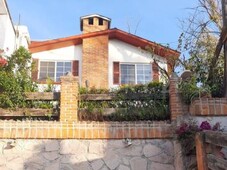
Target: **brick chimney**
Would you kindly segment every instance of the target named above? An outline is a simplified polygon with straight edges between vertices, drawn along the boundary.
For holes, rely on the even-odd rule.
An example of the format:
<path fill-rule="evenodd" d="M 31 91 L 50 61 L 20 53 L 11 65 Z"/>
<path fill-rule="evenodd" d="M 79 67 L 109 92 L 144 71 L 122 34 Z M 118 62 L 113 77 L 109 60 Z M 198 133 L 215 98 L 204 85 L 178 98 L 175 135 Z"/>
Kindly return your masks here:
<path fill-rule="evenodd" d="M 108 44 L 109 38 L 108 34 L 104 34 L 106 35 L 92 36 L 91 38 L 87 38 L 83 39 L 82 46 L 82 78 L 81 85 L 85 88 L 87 84 L 89 87 L 102 88 L 108 88 Z M 100 15 L 94 14 L 96 15 L 91 15 L 85 16 L 80 18 L 81 31 L 83 31 L 83 34 L 88 34 L 92 32 L 95 32 L 107 30 L 110 28 L 110 24 L 111 20 L 108 18 Z"/>
<path fill-rule="evenodd" d="M 111 19 L 97 14 L 92 14 L 94 15 L 89 15 L 81 17 L 80 20 L 80 28 L 82 32 L 83 30 L 83 33 L 86 33 L 99 31 L 106 30 L 110 28 Z"/>

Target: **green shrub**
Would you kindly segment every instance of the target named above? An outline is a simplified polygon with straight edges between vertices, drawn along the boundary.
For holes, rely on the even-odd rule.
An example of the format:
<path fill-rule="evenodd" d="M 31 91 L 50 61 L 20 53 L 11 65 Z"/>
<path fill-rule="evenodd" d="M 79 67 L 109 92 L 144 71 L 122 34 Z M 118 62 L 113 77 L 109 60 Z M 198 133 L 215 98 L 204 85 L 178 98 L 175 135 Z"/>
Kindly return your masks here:
<path fill-rule="evenodd" d="M 80 109 L 86 109 L 87 112 L 79 117 L 95 120 L 95 119 L 119 121 L 124 121 L 147 120 L 164 120 L 169 119 L 170 115 L 169 114 L 169 105 L 168 98 L 169 100 L 168 94 L 164 93 L 165 89 L 165 85 L 157 82 L 153 82 L 145 85 L 124 85 L 117 89 L 111 92 L 115 95 L 114 100 L 110 101 L 80 101 Z M 101 90 L 95 89 L 87 91 L 83 88 L 80 92 L 88 94 L 92 92 L 92 94 L 99 92 L 100 93 L 106 92 L 109 90 Z M 102 111 L 106 108 L 115 108 L 117 111 L 109 115 L 104 115 Z"/>
<path fill-rule="evenodd" d="M 102 94 L 109 93 L 109 90 L 107 89 L 101 89 L 103 88 L 98 89 L 94 87 L 89 88 L 81 87 L 79 89 L 79 93 L 82 94 Z"/>
<path fill-rule="evenodd" d="M 29 92 L 34 91 L 36 90 L 36 86 L 32 81 L 30 76 L 31 66 L 30 61 L 31 63 L 31 55 L 25 48 L 21 47 L 18 50 L 13 53 L 11 57 L 8 57 L 8 61 L 7 65 L 1 66 L 0 69 L 0 107 L 5 108 L 10 108 L 25 107 L 26 103 L 25 102 L 24 92 Z"/>
<path fill-rule="evenodd" d="M 22 88 L 19 83 L 18 85 L 17 77 L 16 79 L 12 73 L 8 73 L 4 71 L 0 71 L 0 107 L 5 108 L 7 108 L 20 107 L 24 105 L 24 97 L 22 92 Z"/>
<path fill-rule="evenodd" d="M 204 85 L 198 86 L 197 82 L 196 81 L 195 77 L 192 77 L 192 78 L 185 81 L 181 81 L 178 85 L 179 92 L 181 93 L 181 96 L 183 100 L 186 104 L 190 104 L 194 99 L 205 96 L 210 96 L 211 90 L 210 92 L 210 87 L 208 85 Z"/>

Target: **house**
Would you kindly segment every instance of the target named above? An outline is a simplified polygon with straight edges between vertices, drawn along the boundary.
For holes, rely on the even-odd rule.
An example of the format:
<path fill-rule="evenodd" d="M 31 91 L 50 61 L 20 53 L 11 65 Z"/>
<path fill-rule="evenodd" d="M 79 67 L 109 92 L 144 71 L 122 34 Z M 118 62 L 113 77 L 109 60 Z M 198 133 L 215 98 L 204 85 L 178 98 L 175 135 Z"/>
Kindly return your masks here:
<path fill-rule="evenodd" d="M 9 56 L 17 49 L 21 46 L 23 46 L 28 49 L 28 46 L 30 42 L 30 38 L 28 30 L 26 26 L 20 25 L 14 26 L 13 22 L 12 21 L 10 13 L 6 0 L 0 0 L 0 55 L 3 56 Z"/>
<path fill-rule="evenodd" d="M 0 0 L 0 46 L 1 52 L 4 52 L 4 54 L 8 55 L 13 53 L 14 49 L 15 51 L 16 44 L 15 39 L 16 41 L 16 32 L 14 28 L 7 4 L 5 0 Z"/>
<path fill-rule="evenodd" d="M 179 56 L 179 52 L 140 37 L 123 31 L 116 28 L 110 28 L 111 23 L 111 19 L 97 14 L 80 17 L 80 28 L 83 34 L 45 41 L 32 41 L 29 47 L 30 52 L 32 53 L 32 57 L 37 69 L 33 73 L 33 80 L 41 83 L 45 83 L 47 78 L 51 78 L 57 84 L 60 80 L 60 76 L 61 76 L 70 71 L 74 75 L 79 77 L 80 86 L 87 87 L 85 86 L 100 88 L 113 88 L 122 84 L 143 84 L 151 81 L 160 79 L 159 71 L 152 58 L 158 58 L 160 62 L 161 67 L 167 70 L 168 57 L 175 56 Z M 153 55 L 144 49 L 148 46 L 152 48 L 154 52 Z"/>

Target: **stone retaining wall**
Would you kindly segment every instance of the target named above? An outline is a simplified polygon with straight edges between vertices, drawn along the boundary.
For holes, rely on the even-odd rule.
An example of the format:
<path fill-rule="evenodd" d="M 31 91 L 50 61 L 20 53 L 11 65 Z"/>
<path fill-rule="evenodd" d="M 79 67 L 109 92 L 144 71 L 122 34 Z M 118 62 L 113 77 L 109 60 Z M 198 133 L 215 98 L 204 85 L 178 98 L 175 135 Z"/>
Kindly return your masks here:
<path fill-rule="evenodd" d="M 174 150 L 173 141 L 168 139 L 132 140 L 130 146 L 126 145 L 124 140 L 78 140 L 74 139 L 70 140 L 27 140 L 18 139 L 16 140 L 0 140 L 0 170 L 21 170 L 25 169 L 34 170 L 56 170 L 60 169 L 65 170 L 152 170 L 174 170 Z"/>

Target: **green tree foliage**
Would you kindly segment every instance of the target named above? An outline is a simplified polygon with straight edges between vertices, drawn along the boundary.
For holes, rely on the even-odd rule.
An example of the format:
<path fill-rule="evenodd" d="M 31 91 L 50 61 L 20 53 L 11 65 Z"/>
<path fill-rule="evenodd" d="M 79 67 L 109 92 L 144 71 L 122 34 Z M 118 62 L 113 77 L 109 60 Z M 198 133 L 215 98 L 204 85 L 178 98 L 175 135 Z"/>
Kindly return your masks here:
<path fill-rule="evenodd" d="M 203 85 L 207 85 L 211 87 L 211 91 L 213 96 L 221 96 L 223 93 L 223 87 L 224 65 L 224 60 L 223 53 L 220 54 L 220 56 L 212 71 L 212 78 L 208 80 L 208 76 L 211 71 L 210 66 L 218 41 L 222 27 L 221 0 L 198 0 L 198 5 L 190 11 L 189 17 L 181 21 L 182 25 L 183 31 L 182 35 L 180 37 L 180 41 L 179 48 L 183 53 L 181 64 L 183 68 L 192 71 L 193 75 L 196 79 L 197 83 L 202 83 Z M 184 54 L 190 56 L 185 58 Z"/>
<path fill-rule="evenodd" d="M 31 54 L 23 47 L 21 47 L 13 53 L 11 57 L 7 57 L 8 61 L 7 65 L 0 67 L 0 107 L 6 108 L 10 108 L 23 107 L 25 104 L 24 92 L 36 91 L 36 86 L 32 81 L 30 76 L 31 72 L 32 65 L 31 64 Z"/>

